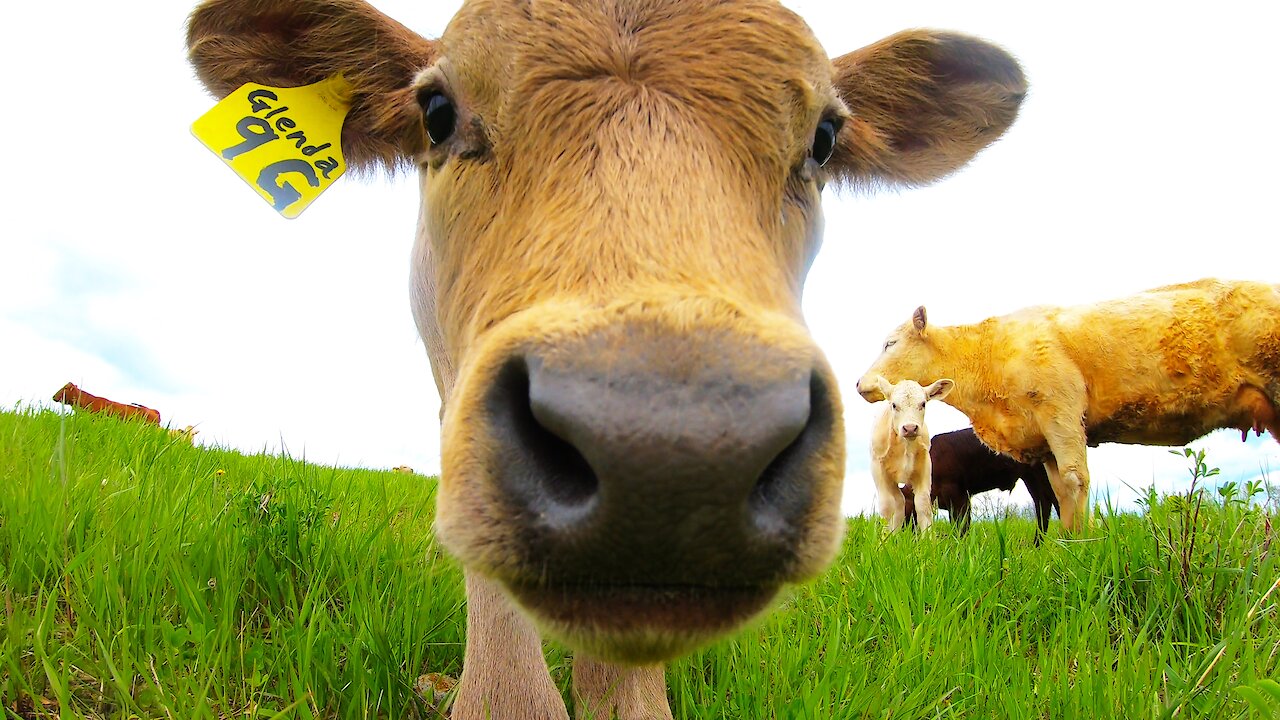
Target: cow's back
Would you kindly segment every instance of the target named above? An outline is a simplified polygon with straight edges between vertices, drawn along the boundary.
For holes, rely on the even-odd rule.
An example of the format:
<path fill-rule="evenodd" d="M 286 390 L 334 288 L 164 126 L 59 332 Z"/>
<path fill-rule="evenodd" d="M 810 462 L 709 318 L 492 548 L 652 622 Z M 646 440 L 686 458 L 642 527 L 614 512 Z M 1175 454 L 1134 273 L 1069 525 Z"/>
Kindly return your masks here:
<path fill-rule="evenodd" d="M 1269 394 L 1272 403 L 1280 403 L 1280 287 L 1262 283 L 1205 280 L 1159 288 L 1125 298 L 1091 305 L 1061 309 L 1052 315 L 1053 338 L 1066 360 L 1079 369 L 1087 391 L 1086 423 L 1089 443 L 1122 442 L 1182 445 L 1217 428 L 1237 426 L 1242 420 L 1236 399 L 1243 386 L 1256 386 Z"/>
<path fill-rule="evenodd" d="M 941 499 L 943 493 L 963 491 L 970 495 L 994 489 L 1009 491 L 1013 489 L 1019 476 L 1019 469 L 1025 466 L 1009 457 L 996 453 L 983 444 L 971 428 L 934 435 L 931 441 L 930 453 L 934 494 Z"/>

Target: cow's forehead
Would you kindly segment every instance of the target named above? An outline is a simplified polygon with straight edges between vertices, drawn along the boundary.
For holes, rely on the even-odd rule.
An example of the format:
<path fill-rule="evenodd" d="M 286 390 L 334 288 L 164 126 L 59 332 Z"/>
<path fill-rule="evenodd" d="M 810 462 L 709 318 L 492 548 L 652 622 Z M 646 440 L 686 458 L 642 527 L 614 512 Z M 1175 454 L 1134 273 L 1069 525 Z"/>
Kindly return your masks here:
<path fill-rule="evenodd" d="M 833 99 L 830 60 L 802 19 L 775 1 L 756 0 L 468 0 L 441 38 L 441 49 L 459 86 L 494 131 L 527 132 L 529 127 L 553 128 L 556 120 L 567 115 L 609 111 L 592 94 L 617 97 L 620 88 L 642 89 L 693 113 L 722 116 L 727 125 L 752 137 L 760 128 L 755 118 L 763 118 L 787 135 L 801 129 Z M 565 83 L 573 84 L 573 92 L 565 92 Z"/>
<path fill-rule="evenodd" d="M 900 405 L 904 404 L 925 402 L 926 396 L 923 387 L 914 381 L 904 380 L 895 385 L 890 395 L 890 400 Z"/>

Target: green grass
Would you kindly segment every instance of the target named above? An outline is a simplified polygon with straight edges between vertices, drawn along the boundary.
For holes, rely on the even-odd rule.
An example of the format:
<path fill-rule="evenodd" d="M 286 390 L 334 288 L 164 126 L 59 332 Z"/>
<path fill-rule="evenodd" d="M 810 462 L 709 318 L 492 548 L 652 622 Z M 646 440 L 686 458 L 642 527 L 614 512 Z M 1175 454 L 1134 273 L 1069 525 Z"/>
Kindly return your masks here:
<path fill-rule="evenodd" d="M 458 675 L 465 611 L 460 570 L 431 539 L 435 481 L 412 475 L 321 467 L 292 459 L 195 448 L 154 428 L 87 416 L 23 411 L 0 414 L 0 700 L 4 717 L 167 718 L 436 718 L 411 689 L 416 676 L 431 671 Z M 796 590 L 761 623 L 669 667 L 670 701 L 678 718 L 1280 718 L 1280 572 L 1274 508 L 1207 494 L 1151 499 L 1146 514 L 1101 512 L 1088 539 L 1032 545 L 1032 522 L 1018 517 L 976 522 L 969 538 L 955 538 L 944 521 L 927 537 L 883 537 L 877 520 L 853 519 L 843 555 L 822 579 Z M 548 662 L 567 699 L 569 668 L 564 651 L 549 645 Z"/>

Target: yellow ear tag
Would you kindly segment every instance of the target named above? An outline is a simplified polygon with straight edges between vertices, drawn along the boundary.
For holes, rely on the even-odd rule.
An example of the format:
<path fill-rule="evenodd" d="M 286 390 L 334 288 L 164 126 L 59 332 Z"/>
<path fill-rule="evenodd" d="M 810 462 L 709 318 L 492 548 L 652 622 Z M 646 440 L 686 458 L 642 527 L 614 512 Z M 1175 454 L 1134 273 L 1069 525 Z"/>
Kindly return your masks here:
<path fill-rule="evenodd" d="M 262 197 L 286 218 L 295 218 L 345 171 L 346 165 L 341 152 L 341 129 L 350 105 L 352 86 L 340 74 L 314 84 L 291 88 L 278 88 L 248 83 L 234 91 L 193 123 L 191 131 L 205 146 L 221 158 Z"/>

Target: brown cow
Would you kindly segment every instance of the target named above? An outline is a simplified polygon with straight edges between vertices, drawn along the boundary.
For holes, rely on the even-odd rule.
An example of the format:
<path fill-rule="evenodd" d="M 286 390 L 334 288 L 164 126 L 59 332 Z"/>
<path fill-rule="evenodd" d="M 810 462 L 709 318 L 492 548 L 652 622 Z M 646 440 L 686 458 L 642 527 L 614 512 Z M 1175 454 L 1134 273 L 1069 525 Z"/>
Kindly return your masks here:
<path fill-rule="evenodd" d="M 87 393 L 73 383 L 69 382 L 53 395 L 52 400 L 89 412 L 112 415 L 125 419 L 138 419 L 151 424 L 160 425 L 161 419 L 158 411 L 138 404 L 125 404 Z"/>
<path fill-rule="evenodd" d="M 802 323 L 801 289 L 821 236 L 820 193 L 827 182 L 864 186 L 925 184 L 952 172 L 1004 132 L 1016 115 L 1026 86 L 1016 61 L 992 45 L 955 34 L 911 30 L 831 61 L 802 20 L 772 0 L 469 0 L 437 41 L 425 40 L 359 0 L 213 0 L 197 8 L 188 26 L 190 57 L 202 82 L 219 98 L 247 81 L 293 87 L 342 73 L 355 89 L 342 136 L 346 158 L 354 168 L 416 166 L 423 197 L 412 267 L 412 306 L 443 402 L 442 473 L 435 530 L 466 569 L 469 603 L 466 653 L 453 718 L 563 718 L 567 712 L 543 661 L 540 634 L 555 636 L 577 651 L 573 682 L 580 712 L 602 717 L 669 717 L 661 662 L 721 636 L 767 608 L 782 586 L 820 573 L 837 552 L 844 524 L 839 507 L 845 454 L 840 399 L 830 369 Z"/>
<path fill-rule="evenodd" d="M 946 374 L 957 382 L 947 402 L 971 418 L 976 435 L 989 447 L 1027 463 L 1045 463 L 1059 506 L 1064 529 L 1074 531 L 1087 521 L 1089 479 L 1085 447 L 1107 442 L 1181 446 L 1218 428 L 1280 432 L 1280 286 L 1254 282 L 1226 282 L 1210 279 L 1151 290 L 1128 298 L 1069 308 L 1035 307 L 973 325 L 948 327 L 928 326 L 924 307 L 888 337 L 882 353 L 858 384 L 859 393 L 871 403 L 882 398 L 871 378 L 912 379 Z"/>
<path fill-rule="evenodd" d="M 1023 464 L 1008 456 L 997 453 L 984 445 L 971 428 L 933 435 L 930 446 L 931 474 L 931 498 L 942 509 L 946 509 L 962 534 L 967 532 L 970 521 L 970 500 L 973 495 L 995 489 L 1012 491 L 1018 479 L 1022 480 L 1032 498 L 1037 521 L 1035 541 L 1038 545 L 1047 528 L 1052 510 L 1062 513 L 1043 464 Z M 906 501 L 908 525 L 914 523 L 914 488 L 908 484 L 900 488 Z"/>

